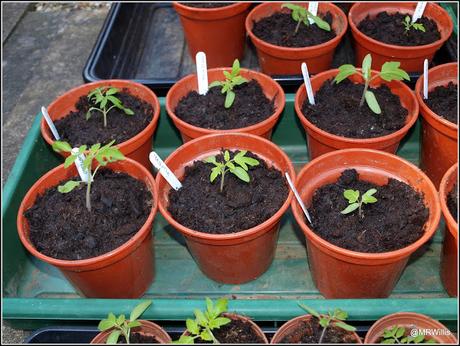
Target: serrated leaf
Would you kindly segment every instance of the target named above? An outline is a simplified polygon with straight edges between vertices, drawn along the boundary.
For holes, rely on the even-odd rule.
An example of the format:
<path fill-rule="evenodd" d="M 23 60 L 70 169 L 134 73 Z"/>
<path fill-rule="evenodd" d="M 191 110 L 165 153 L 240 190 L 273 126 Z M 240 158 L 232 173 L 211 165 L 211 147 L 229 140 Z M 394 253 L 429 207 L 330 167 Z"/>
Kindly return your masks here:
<path fill-rule="evenodd" d="M 122 325 L 125 321 L 125 316 L 126 315 L 122 314 L 117 318 L 117 323 L 118 325 Z"/>
<path fill-rule="evenodd" d="M 400 62 L 385 62 L 382 66 L 381 71 L 379 74 L 380 77 L 386 81 L 398 80 L 402 80 L 404 79 L 409 81 L 411 79 L 410 78 L 406 71 L 403 70 L 399 68 L 400 64 Z"/>
<path fill-rule="evenodd" d="M 210 177 L 210 181 L 211 183 L 215 181 L 214 180 L 221 174 L 221 169 L 218 167 L 214 167 L 211 171 Z"/>
<path fill-rule="evenodd" d="M 119 89 L 118 89 L 114 87 L 113 87 L 109 89 L 105 92 L 105 95 L 113 95 L 119 92 Z"/>
<path fill-rule="evenodd" d="M 344 191 L 343 196 L 350 202 L 348 203 L 353 203 L 358 201 L 360 194 L 359 190 L 355 190 L 349 189 Z"/>
<path fill-rule="evenodd" d="M 356 331 L 356 328 L 343 322 L 338 321 L 340 322 L 335 322 L 334 325 L 338 327 L 347 331 L 352 331 L 350 332 Z"/>
<path fill-rule="evenodd" d="M 250 183 L 250 178 L 248 174 L 244 169 L 240 167 L 236 167 L 235 169 L 229 171 L 236 176 L 241 180 L 248 183 L 249 181 Z"/>
<path fill-rule="evenodd" d="M 400 337 L 404 336 L 405 332 L 405 328 L 403 327 L 399 327 L 396 331 L 395 337 L 396 336 L 398 338 L 402 338 Z"/>
<path fill-rule="evenodd" d="M 241 157 L 236 157 L 236 156 L 232 159 L 245 170 L 247 171 L 248 169 L 248 167 L 244 161 L 244 159 L 240 156 Z"/>
<path fill-rule="evenodd" d="M 119 337 L 121 333 L 121 331 L 119 330 L 115 330 L 111 332 L 106 341 L 106 344 L 117 344 Z"/>
<path fill-rule="evenodd" d="M 348 214 L 359 208 L 359 204 L 358 203 L 354 203 L 349 205 L 348 205 L 345 209 L 341 211 L 341 214 Z"/>
<path fill-rule="evenodd" d="M 113 104 L 118 106 L 122 106 L 122 102 L 117 98 L 113 96 L 107 96 L 107 99 L 113 103 Z"/>
<path fill-rule="evenodd" d="M 192 336 L 182 335 L 181 336 L 178 340 L 172 342 L 175 344 L 194 344 L 194 338 Z"/>
<path fill-rule="evenodd" d="M 98 325 L 98 329 L 101 331 L 104 331 L 110 329 L 116 325 L 111 321 L 107 320 L 109 319 L 103 319 L 105 320 L 101 320 Z"/>
<path fill-rule="evenodd" d="M 387 338 L 392 336 L 392 334 L 390 330 L 384 329 L 383 333 L 383 337 Z"/>
<path fill-rule="evenodd" d="M 64 141 L 55 141 L 52 143 L 52 147 L 54 151 L 59 152 L 71 152 L 72 150 L 72 148 L 69 143 L 68 143 Z"/>
<path fill-rule="evenodd" d="M 393 339 L 386 339 L 380 342 L 382 344 L 395 344 L 395 340 Z"/>
<path fill-rule="evenodd" d="M 228 150 L 225 150 L 224 155 L 224 159 L 225 161 L 229 161 L 230 159 L 230 154 Z"/>
<path fill-rule="evenodd" d="M 103 98 L 100 104 L 100 106 L 103 110 L 107 104 L 108 101 L 107 98 Z"/>
<path fill-rule="evenodd" d="M 220 81 L 214 81 L 210 84 L 209 84 L 208 88 L 216 87 L 217 86 L 221 86 L 222 84 L 222 82 Z"/>
<path fill-rule="evenodd" d="M 367 54 L 364 58 L 362 64 L 362 70 L 363 76 L 365 80 L 369 80 L 370 78 L 371 72 L 372 58 L 371 54 Z"/>
<path fill-rule="evenodd" d="M 229 90 L 226 95 L 224 106 L 226 108 L 230 108 L 232 105 L 234 101 L 236 95 L 235 94 L 233 91 Z"/>
<path fill-rule="evenodd" d="M 191 334 L 195 335 L 199 334 L 200 330 L 200 329 L 197 322 L 196 321 L 191 319 L 187 319 L 186 321 L 186 325 L 187 329 Z"/>
<path fill-rule="evenodd" d="M 202 311 L 198 309 L 195 309 L 194 311 L 194 315 L 195 313 L 197 323 L 202 326 L 205 327 L 207 326 L 207 320 Z"/>
<path fill-rule="evenodd" d="M 58 192 L 63 193 L 68 193 L 72 191 L 72 190 L 80 185 L 80 182 L 71 180 L 62 185 L 58 186 Z"/>
<path fill-rule="evenodd" d="M 212 329 L 219 328 L 222 326 L 227 324 L 231 322 L 232 321 L 228 318 L 224 317 L 218 317 L 210 321 L 210 328 Z"/>
<path fill-rule="evenodd" d="M 203 330 L 200 335 L 200 338 L 205 341 L 213 341 L 213 339 L 209 332 L 207 330 Z"/>
<path fill-rule="evenodd" d="M 212 301 L 209 297 L 207 297 L 205 298 L 207 310 L 208 312 L 212 312 L 214 308 L 214 305 Z"/>
<path fill-rule="evenodd" d="M 227 164 L 227 167 L 231 170 L 233 170 L 237 167 L 230 161 L 228 162 L 227 162 L 226 166 Z"/>
<path fill-rule="evenodd" d="M 365 99 L 367 104 L 371 110 L 373 112 L 376 114 L 381 114 L 381 109 L 375 96 L 373 92 L 368 90 L 365 93 Z"/>
<path fill-rule="evenodd" d="M 68 168 L 69 167 L 74 163 L 77 158 L 77 155 L 73 154 L 71 154 L 71 155 L 67 157 L 64 163 L 64 168 Z"/>
<path fill-rule="evenodd" d="M 337 308 L 334 312 L 334 318 L 338 319 L 339 320 L 346 320 L 348 316 L 347 312 L 346 312 L 342 310 Z"/>
<path fill-rule="evenodd" d="M 217 163 L 216 158 L 215 156 L 211 156 L 206 158 L 202 161 L 209 163 L 215 164 Z"/>
<path fill-rule="evenodd" d="M 329 325 L 330 321 L 328 318 L 322 317 L 321 319 L 320 317 L 319 324 L 324 328 L 325 328 Z"/>
<path fill-rule="evenodd" d="M 138 319 L 152 303 L 151 299 L 146 301 L 144 301 L 137 305 L 132 311 L 130 315 L 130 321 L 133 321 Z"/>
<path fill-rule="evenodd" d="M 137 320 L 134 321 L 130 321 L 128 324 L 128 327 L 131 328 L 139 327 L 143 325 Z"/>
<path fill-rule="evenodd" d="M 217 313 L 218 311 L 217 316 L 218 316 L 224 312 L 226 312 L 228 308 L 228 299 L 224 298 L 219 298 L 215 303 L 215 309 Z"/>
<path fill-rule="evenodd" d="M 413 26 L 415 29 L 420 31 L 425 32 L 425 29 L 423 24 L 419 23 L 414 23 Z"/>
<path fill-rule="evenodd" d="M 247 164 L 250 166 L 255 166 L 259 165 L 259 161 L 256 159 L 249 157 L 244 156 L 243 158 L 242 156 L 242 160 Z"/>
<path fill-rule="evenodd" d="M 319 313 L 315 310 L 303 304 L 299 303 L 299 306 L 313 316 L 319 319 L 321 318 Z"/>
<path fill-rule="evenodd" d="M 100 145 L 102 144 L 98 143 L 96 144 L 95 144 L 90 147 L 90 151 L 93 152 L 97 151 L 102 146 Z M 79 152 L 81 148 L 80 146 L 79 150 Z"/>
<path fill-rule="evenodd" d="M 356 73 L 356 69 L 353 65 L 349 64 L 344 64 L 339 67 L 339 72 L 334 79 L 337 85 L 339 83 L 348 77 Z"/>
<path fill-rule="evenodd" d="M 240 71 L 240 63 L 238 59 L 235 59 L 232 66 L 232 74 L 231 72 L 232 77 L 233 77 L 237 76 Z"/>
<path fill-rule="evenodd" d="M 245 78 L 241 76 L 237 76 L 235 77 L 234 77 L 232 81 L 234 85 L 240 85 L 248 82 L 249 81 Z"/>
<path fill-rule="evenodd" d="M 229 80 L 233 79 L 232 78 L 231 72 L 230 74 L 228 71 L 223 71 L 224 76 Z"/>

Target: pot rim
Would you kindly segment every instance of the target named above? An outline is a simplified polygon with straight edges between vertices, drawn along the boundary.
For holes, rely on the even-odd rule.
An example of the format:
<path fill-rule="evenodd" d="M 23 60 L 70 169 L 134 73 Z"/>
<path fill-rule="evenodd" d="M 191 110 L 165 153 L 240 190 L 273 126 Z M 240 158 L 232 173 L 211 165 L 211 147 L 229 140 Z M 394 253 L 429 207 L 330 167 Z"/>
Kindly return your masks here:
<path fill-rule="evenodd" d="M 275 214 L 263 222 L 251 228 L 234 233 L 224 234 L 213 234 L 196 231 L 184 226 L 175 220 L 164 205 L 160 196 L 159 201 L 158 205 L 160 212 L 169 224 L 187 236 L 204 240 L 219 241 L 235 240 L 257 234 L 262 230 L 267 228 L 281 218 L 288 208 L 289 208 L 293 194 L 292 190 L 288 186 L 289 192 L 285 201 Z M 291 162 L 287 155 L 278 147 L 275 144 L 268 140 L 259 136 L 245 133 L 225 133 L 223 134 L 215 134 L 203 136 L 192 140 L 184 144 L 175 150 L 165 161 L 166 166 L 170 162 L 172 157 L 176 156 L 179 153 L 187 150 L 191 146 L 200 141 L 206 141 L 212 138 L 227 136 L 236 136 L 235 143 L 237 143 L 237 137 L 248 137 L 259 140 L 265 143 L 265 146 L 271 147 L 282 159 L 287 162 L 289 167 L 288 169 L 290 177 L 294 180 L 295 176 L 295 172 Z M 160 175 L 158 175 L 156 181 L 157 189 L 159 196 L 161 192 L 160 182 L 166 180 Z"/>
<path fill-rule="evenodd" d="M 458 173 L 458 162 L 457 162 L 447 170 L 443 177 L 441 181 L 439 190 L 440 198 L 440 202 L 442 213 L 448 224 L 457 226 L 457 231 L 455 235 L 454 232 L 451 232 L 457 239 L 458 235 L 458 222 L 454 218 L 451 213 L 448 207 L 446 202 L 447 196 L 450 192 L 447 191 L 447 187 L 448 183 L 452 176 L 457 177 Z M 458 184 L 457 185 L 458 190 Z"/>
<path fill-rule="evenodd" d="M 220 12 L 231 9 L 234 9 L 242 6 L 242 4 L 247 4 L 244 2 L 236 2 L 225 6 L 213 8 L 207 8 L 193 7 L 187 6 L 177 1 L 173 1 L 173 5 L 177 7 L 182 10 L 193 12 L 193 11 L 197 12 L 208 13 L 213 13 Z"/>
<path fill-rule="evenodd" d="M 148 332 L 150 331 L 146 331 L 142 330 L 143 328 L 147 328 L 152 329 L 158 332 L 161 332 L 162 336 L 170 342 L 172 342 L 172 340 L 168 333 L 159 325 L 152 321 L 146 320 L 140 319 L 142 320 L 138 320 L 142 325 L 139 327 L 141 330 L 133 331 L 136 333 L 142 333 L 147 335 L 151 335 L 158 339 L 158 333 L 153 334 Z M 110 332 L 111 332 L 113 328 L 111 328 L 111 329 L 103 331 L 101 331 L 90 341 L 91 344 L 100 343 L 95 341 L 106 341 Z M 102 340 L 97 340 L 99 339 L 104 339 Z M 160 341 L 162 340 L 157 340 Z"/>

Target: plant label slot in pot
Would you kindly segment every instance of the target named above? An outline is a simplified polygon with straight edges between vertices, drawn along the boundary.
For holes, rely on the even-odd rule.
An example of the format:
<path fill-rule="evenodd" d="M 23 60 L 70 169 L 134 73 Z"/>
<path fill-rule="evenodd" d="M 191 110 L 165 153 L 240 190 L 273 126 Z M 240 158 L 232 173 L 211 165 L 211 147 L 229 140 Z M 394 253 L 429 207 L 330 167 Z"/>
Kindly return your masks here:
<path fill-rule="evenodd" d="M 273 129 L 280 117 L 285 105 L 285 95 L 280 85 L 275 81 L 262 73 L 240 68 L 238 60 L 234 60 L 232 68 L 218 68 L 208 70 L 208 79 L 210 83 L 210 88 L 206 95 L 198 95 L 197 75 L 190 75 L 177 82 L 169 91 L 166 97 L 166 109 L 174 124 L 180 131 L 184 143 L 192 139 L 211 134 L 240 132 L 253 134 L 270 139 Z"/>
<path fill-rule="evenodd" d="M 307 62 L 311 74 L 315 74 L 326 70 L 330 68 L 335 49 L 347 31 L 348 23 L 346 16 L 338 7 L 331 3 L 325 2 L 320 2 L 318 8 L 318 14 L 315 19 L 315 24 L 308 24 L 312 15 L 296 7 L 299 6 L 304 9 L 308 8 L 309 2 L 288 4 L 288 8 L 285 3 L 275 2 L 266 2 L 255 7 L 246 18 L 246 29 L 251 40 L 256 47 L 260 65 L 263 72 L 272 75 L 298 75 L 302 62 Z M 324 20 L 327 25 L 322 28 Z M 321 21 L 317 23 L 318 16 Z"/>
<path fill-rule="evenodd" d="M 110 152 L 100 160 L 107 160 L 108 154 L 120 161 L 109 160 L 102 166 L 93 159 L 91 172 L 95 178 L 91 185 L 75 181 L 79 177 L 75 165 L 69 163 L 73 156 L 66 158 L 66 168 L 63 164 L 53 169 L 40 178 L 28 191 L 19 208 L 17 219 L 17 227 L 20 240 L 29 252 L 38 259 L 58 268 L 82 296 L 93 298 L 138 298 L 147 290 L 154 278 L 154 264 L 152 226 L 157 209 L 158 197 L 154 179 L 145 167 L 133 160 L 127 158 L 120 160 L 119 153 Z"/>
<path fill-rule="evenodd" d="M 322 295 L 328 299 L 343 298 L 383 298 L 390 294 L 400 277 L 410 256 L 431 238 L 436 230 L 440 219 L 439 197 L 431 181 L 422 171 L 412 164 L 394 155 L 385 152 L 367 149 L 346 149 L 332 152 L 321 156 L 308 163 L 301 171 L 296 181 L 296 186 L 313 219 L 314 229 L 307 223 L 298 202 L 293 201 L 291 206 L 295 218 L 306 237 L 308 260 L 314 283 Z M 390 202 L 392 196 L 397 196 L 404 204 L 404 209 Z M 325 198 L 331 198 L 331 208 L 325 210 L 320 202 Z M 409 207 L 417 211 L 414 215 L 409 212 Z M 391 217 L 379 214 L 391 212 Z M 395 243 L 395 233 L 401 236 Z M 345 189 L 353 190 L 352 197 Z M 378 223 L 379 216 L 385 223 Z M 370 227 L 365 231 L 367 221 Z M 407 225 L 398 230 L 399 225 Z"/>
<path fill-rule="evenodd" d="M 178 14 L 183 28 L 190 55 L 193 60 L 197 52 L 201 51 L 206 52 L 208 67 L 213 68 L 231 65 L 235 58 L 242 59 L 245 46 L 245 19 L 251 3 L 196 3 L 194 4 L 177 2 L 173 2 L 174 8 Z"/>
<path fill-rule="evenodd" d="M 450 63 L 437 66 L 428 70 L 428 99 L 423 99 L 423 85 L 424 79 L 421 75 L 416 84 L 415 93 L 420 107 L 420 111 L 422 118 L 422 128 L 420 166 L 433 182 L 437 188 L 444 174 L 458 159 L 458 89 L 457 83 L 458 79 L 458 63 Z"/>
<path fill-rule="evenodd" d="M 152 140 L 154 132 L 157 126 L 160 114 L 160 105 L 157 97 L 151 90 L 141 84 L 126 80 L 104 80 L 79 86 L 68 91 L 53 101 L 47 109 L 63 140 L 68 142 L 74 147 L 78 147 L 84 144 L 89 145 L 100 143 L 105 144 L 114 139 L 123 154 L 140 163 L 150 170 L 151 165 L 147 157 L 152 148 Z M 43 118 L 40 127 L 43 138 L 50 146 L 54 141 L 53 135 Z M 68 153 L 62 153 L 66 158 Z"/>
<path fill-rule="evenodd" d="M 440 271 L 441 275 L 441 279 L 446 290 L 450 296 L 457 297 L 458 287 L 458 212 L 458 163 L 455 163 L 446 173 L 441 182 L 439 192 L 442 212 L 446 223 L 441 261 L 441 267 Z"/>
<path fill-rule="evenodd" d="M 440 6 L 430 1 L 424 10 L 423 17 L 416 22 L 415 27 L 410 22 L 417 3 L 413 2 L 356 2 L 349 11 L 348 17 L 351 30 L 355 43 L 355 50 L 356 62 L 359 63 L 367 54 L 371 53 L 375 59 L 375 67 L 379 68 L 387 61 L 396 60 L 401 62 L 401 67 L 408 72 L 423 72 L 423 63 L 425 58 L 431 62 L 435 53 L 451 35 L 453 28 L 452 20 L 448 13 Z M 409 17 L 409 22 L 404 18 Z"/>
<path fill-rule="evenodd" d="M 172 153 L 164 162 L 181 181 L 183 188 L 174 192 L 163 177 L 157 176 L 157 186 L 160 192 L 159 208 L 162 214 L 170 224 L 184 236 L 189 251 L 203 273 L 215 281 L 231 284 L 237 284 L 254 280 L 266 271 L 273 260 L 275 251 L 281 217 L 288 208 L 292 195 L 282 173 L 287 171 L 292 178 L 295 174 L 292 164 L 284 152 L 274 144 L 267 140 L 253 135 L 236 133 L 203 136 L 185 144 Z"/>

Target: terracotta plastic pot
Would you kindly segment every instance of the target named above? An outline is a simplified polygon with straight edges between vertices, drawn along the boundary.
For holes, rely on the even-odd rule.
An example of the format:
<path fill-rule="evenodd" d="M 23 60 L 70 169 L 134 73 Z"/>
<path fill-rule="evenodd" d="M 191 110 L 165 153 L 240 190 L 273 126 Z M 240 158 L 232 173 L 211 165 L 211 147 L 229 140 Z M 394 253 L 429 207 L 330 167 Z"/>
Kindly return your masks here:
<path fill-rule="evenodd" d="M 385 152 L 367 149 L 347 149 L 326 154 L 313 160 L 302 169 L 296 181 L 296 186 L 302 199 L 308 208 L 315 191 L 322 186 L 336 182 L 344 170 L 352 168 L 357 170 L 361 179 L 380 185 L 386 184 L 389 178 L 394 178 L 406 183 L 416 190 L 423 194 L 425 204 L 429 210 L 429 217 L 425 225 L 424 233 L 420 239 L 406 247 L 394 251 L 379 253 L 365 253 L 348 250 L 332 244 L 320 237 L 306 224 L 304 216 L 297 202 L 293 200 L 291 207 L 295 218 L 306 237 L 309 264 L 313 280 L 322 295 L 328 299 L 339 298 L 380 298 L 387 297 L 391 292 L 403 271 L 410 256 L 432 237 L 437 228 L 440 218 L 440 210 L 439 199 L 436 189 L 430 180 L 419 168 L 399 157 Z"/>
<path fill-rule="evenodd" d="M 452 296 L 457 297 L 458 291 L 458 268 L 457 264 L 458 260 L 458 224 L 451 214 L 447 206 L 447 197 L 454 187 L 456 182 L 458 187 L 458 162 L 447 171 L 440 185 L 440 198 L 441 208 L 446 224 L 445 235 L 441 260 L 441 278 L 445 288 L 449 295 Z"/>
<path fill-rule="evenodd" d="M 230 66 L 236 58 L 242 59 L 245 45 L 245 31 L 244 22 L 249 9 L 250 3 L 235 3 L 227 6 L 216 8 L 196 8 L 184 5 L 178 2 L 173 2 L 173 6 L 179 15 L 182 25 L 190 54 L 194 62 L 197 51 L 202 51 L 206 53 L 208 68 Z"/>
<path fill-rule="evenodd" d="M 304 83 L 300 86 L 296 94 L 295 101 L 295 107 L 296 113 L 300 121 L 306 132 L 307 138 L 307 144 L 310 158 L 315 158 L 326 153 L 341 149 L 356 148 L 366 148 L 380 150 L 395 154 L 401 140 L 407 133 L 417 120 L 419 110 L 417 101 L 414 94 L 409 87 L 400 81 L 396 81 L 387 82 L 378 77 L 369 84 L 374 87 L 384 84 L 388 86 L 393 94 L 397 95 L 400 99 L 401 104 L 408 112 L 405 125 L 400 129 L 390 134 L 379 137 L 363 139 L 343 137 L 329 133 L 321 129 L 308 120 L 303 114 L 301 110 L 304 102 L 307 96 Z M 328 70 L 313 77 L 311 81 L 313 92 L 316 93 L 321 87 L 326 82 L 337 75 L 338 69 Z M 364 82 L 361 76 L 356 74 L 349 77 L 352 82 L 363 84 Z M 377 71 L 372 71 L 372 75 L 376 75 Z"/>
<path fill-rule="evenodd" d="M 280 344 L 285 337 L 299 329 L 303 325 L 303 321 L 309 323 L 312 318 L 312 315 L 302 315 L 304 316 L 299 316 L 288 321 L 279 328 L 271 340 L 270 344 Z M 356 332 L 347 332 L 353 336 L 357 343 L 362 344 L 361 339 Z"/>
<path fill-rule="evenodd" d="M 81 96 L 86 95 L 92 90 L 98 87 L 105 86 L 112 86 L 121 89 L 126 88 L 133 95 L 143 100 L 151 105 L 153 109 L 153 119 L 142 131 L 130 139 L 124 142 L 116 144 L 122 153 L 126 156 L 140 163 L 150 171 L 152 166 L 148 158 L 149 154 L 152 149 L 152 141 L 154 132 L 157 126 L 160 114 L 160 105 L 157 97 L 150 89 L 141 84 L 126 80 L 104 80 L 81 85 L 70 90 L 60 96 L 48 106 L 47 110 L 50 116 L 53 121 L 63 118 L 72 111 L 76 111 L 75 104 Z M 42 135 L 47 143 L 51 146 L 54 141 L 54 137 L 44 119 L 42 117 L 40 126 Z M 66 157 L 70 154 L 62 152 L 61 155 Z"/>
<path fill-rule="evenodd" d="M 152 322 L 145 320 L 137 320 L 142 324 L 140 327 L 132 328 L 130 333 L 141 333 L 147 335 L 154 336 L 158 340 L 160 344 L 171 344 L 172 340 L 166 331 L 158 325 Z M 108 330 L 98 334 L 92 339 L 91 344 L 106 344 L 107 339 L 110 334 L 113 330 Z"/>
<path fill-rule="evenodd" d="M 423 74 L 416 83 L 415 92 L 420 108 L 420 112 L 422 116 L 422 129 L 420 166 L 434 183 L 437 188 L 441 180 L 446 171 L 458 160 L 458 125 L 443 118 L 432 111 L 425 103 L 423 99 Z M 450 63 L 448 64 L 440 65 L 429 70 L 428 75 L 429 84 L 428 89 L 430 91 L 439 86 L 445 86 L 450 82 L 457 84 L 458 76 L 458 63 Z"/>
<path fill-rule="evenodd" d="M 258 72 L 241 68 L 240 75 L 249 80 L 253 79 L 257 81 L 261 86 L 265 95 L 269 99 L 275 99 L 274 103 L 275 111 L 270 117 L 256 124 L 242 128 L 226 130 L 218 130 L 202 128 L 189 124 L 178 117 L 174 112 L 176 107 L 180 100 L 190 92 L 198 89 L 197 79 L 196 75 L 190 75 L 185 77 L 175 84 L 169 91 L 166 97 L 166 109 L 168 114 L 180 132 L 184 143 L 196 138 L 209 134 L 230 133 L 249 133 L 271 139 L 272 130 L 276 124 L 285 106 L 285 95 L 283 90 L 279 84 L 268 76 Z M 218 80 L 224 80 L 223 71 L 231 71 L 231 68 L 217 68 L 208 70 L 208 79 L 209 83 Z"/>
<path fill-rule="evenodd" d="M 395 326 L 405 327 L 407 331 L 408 329 L 410 334 L 412 330 L 417 330 L 412 333 L 423 333 L 428 338 L 436 340 L 436 343 L 441 344 L 448 344 L 457 343 L 455 336 L 451 333 L 449 329 L 439 322 L 425 315 L 411 312 L 399 312 L 385 316 L 375 322 L 366 334 L 364 342 L 366 344 L 374 344 L 378 343 L 385 329 L 390 329 Z M 431 331 L 432 335 L 428 335 Z"/>
<path fill-rule="evenodd" d="M 367 36 L 357 28 L 360 22 L 365 19 L 368 15 L 373 18 L 380 12 L 386 11 L 390 14 L 400 12 L 412 15 L 416 6 L 417 2 L 357 2 L 352 7 L 349 12 L 348 16 L 352 34 L 355 41 L 355 52 L 356 64 L 360 66 L 364 58 L 368 53 L 372 53 L 373 65 L 374 68 L 379 70 L 383 64 L 388 61 L 397 61 L 401 62 L 401 68 L 408 72 L 423 72 L 423 67 L 424 59 L 431 61 L 435 53 L 451 35 L 453 28 L 452 20 L 447 12 L 440 6 L 430 1 L 426 7 L 423 15 L 435 21 L 442 37 L 437 41 L 430 44 L 418 46 L 401 46 L 383 43 Z"/>
<path fill-rule="evenodd" d="M 115 171 L 123 172 L 145 183 L 151 192 L 153 203 L 150 213 L 145 223 L 139 231 L 123 245 L 111 251 L 96 257 L 80 260 L 62 260 L 49 257 L 37 251 L 29 238 L 29 225 L 27 220 L 24 216 L 24 212 L 34 204 L 37 197 L 45 192 L 48 188 L 56 186 L 61 182 L 78 174 L 75 165 L 65 169 L 63 164 L 53 169 L 40 178 L 30 189 L 25 196 L 19 208 L 17 219 L 17 227 L 20 240 L 29 252 L 38 259 L 58 268 L 77 290 L 87 298 L 137 298 L 143 295 L 153 281 L 154 275 L 154 262 L 152 228 L 154 217 L 157 211 L 158 201 L 157 189 L 153 177 L 142 165 L 130 159 L 107 164 L 107 167 Z"/>
<path fill-rule="evenodd" d="M 246 29 L 251 40 L 256 47 L 260 66 L 263 72 L 272 75 L 296 75 L 300 74 L 302 62 L 306 62 L 310 73 L 315 74 L 330 68 L 335 50 L 347 30 L 348 22 L 344 13 L 335 4 L 324 2 L 319 3 L 318 13 L 323 14 L 329 11 L 333 17 L 332 28 L 336 33 L 336 37 L 329 41 L 315 46 L 296 48 L 284 47 L 271 44 L 262 40 L 256 36 L 252 31 L 254 23 L 277 12 L 290 12 L 286 9 L 281 9 L 282 2 L 266 2 L 255 7 L 249 14 L 246 19 Z M 308 2 L 298 4 L 308 8 Z"/>
<path fill-rule="evenodd" d="M 167 221 L 184 236 L 189 250 L 202 272 L 210 278 L 216 281 L 229 284 L 238 284 L 254 280 L 266 271 L 270 265 L 274 257 L 278 235 L 280 219 L 288 208 L 292 195 L 291 191 L 281 208 L 269 219 L 257 226 L 237 233 L 225 234 L 209 234 L 190 229 L 177 222 L 171 215 L 167 209 L 169 192 L 171 188 L 162 176 L 158 175 L 156 181 L 159 194 L 159 205 L 160 211 Z M 272 142 L 257 136 L 238 133 L 227 133 L 229 134 L 208 135 L 191 141 L 180 147 L 169 156 L 165 162 L 172 171 L 180 180 L 183 176 L 185 167 L 191 165 L 195 161 L 217 154 L 223 148 L 231 150 L 247 150 L 256 154 L 265 161 L 282 172 L 288 172 L 292 178 L 295 174 L 293 166 L 286 154 Z"/>

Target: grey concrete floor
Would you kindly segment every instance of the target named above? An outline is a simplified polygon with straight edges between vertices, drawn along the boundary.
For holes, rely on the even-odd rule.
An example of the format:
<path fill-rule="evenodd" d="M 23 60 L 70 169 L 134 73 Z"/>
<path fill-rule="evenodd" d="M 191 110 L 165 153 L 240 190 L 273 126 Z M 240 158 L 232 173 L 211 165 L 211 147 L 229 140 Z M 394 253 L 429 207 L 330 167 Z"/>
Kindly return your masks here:
<path fill-rule="evenodd" d="M 108 3 L 98 2 L 90 4 L 86 3 L 54 4 L 50 3 L 32 3 L 2 3 L 2 44 L 3 52 L 2 69 L 2 84 L 3 88 L 2 101 L 2 187 L 7 178 L 23 141 L 41 105 L 47 105 L 57 96 L 69 89 L 82 83 L 82 70 L 98 35 L 109 8 Z M 10 328 L 2 323 L 2 343 L 21 343 L 30 332 Z"/>

